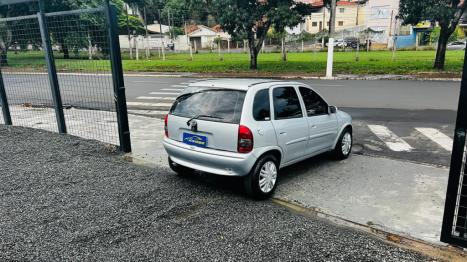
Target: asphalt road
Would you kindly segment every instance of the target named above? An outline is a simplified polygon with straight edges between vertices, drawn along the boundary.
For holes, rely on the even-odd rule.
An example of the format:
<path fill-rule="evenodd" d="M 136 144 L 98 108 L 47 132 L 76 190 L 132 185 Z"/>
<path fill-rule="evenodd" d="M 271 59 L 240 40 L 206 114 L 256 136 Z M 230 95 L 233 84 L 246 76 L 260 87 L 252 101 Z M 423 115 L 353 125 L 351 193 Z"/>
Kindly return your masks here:
<path fill-rule="evenodd" d="M 381 156 L 440 166 L 449 166 L 451 153 L 449 143 L 454 131 L 460 83 L 456 82 L 434 81 L 354 81 L 297 80 L 310 85 L 320 93 L 330 103 L 351 114 L 354 119 L 355 131 L 355 143 L 354 152 L 360 154 Z M 147 98 L 169 98 L 192 82 L 200 80 L 192 78 L 161 78 L 139 77 L 126 77 L 127 99 L 133 112 L 160 117 L 166 112 L 167 108 L 147 106 L 151 104 L 170 103 L 171 101 Z M 381 134 L 375 134 L 368 126 L 386 127 L 394 135 L 390 137 L 381 137 Z M 398 138 L 409 146 L 408 150 L 394 151 L 387 144 L 393 143 Z M 445 136 L 438 140 L 437 132 Z M 434 139 L 432 133 L 435 132 Z"/>
<path fill-rule="evenodd" d="M 415 110 L 431 109 L 440 110 L 457 110 L 457 106 L 460 83 L 456 82 L 434 81 L 406 81 L 402 80 L 392 81 L 376 81 L 342 80 L 331 81 L 329 80 L 297 80 L 313 87 L 332 104 L 341 107 L 364 108 L 381 108 Z M 149 93 L 158 90 L 185 85 L 180 83 L 185 83 L 198 80 L 193 78 L 161 78 L 139 77 L 126 77 L 125 82 L 127 89 L 127 97 L 128 101 L 133 101 L 139 96 L 145 96 Z"/>
<path fill-rule="evenodd" d="M 330 103 L 351 114 L 355 121 L 355 153 L 382 156 L 448 167 L 450 159 L 450 140 L 454 132 L 454 128 L 460 83 L 445 81 L 393 81 L 387 80 L 377 81 L 339 80 L 334 81 L 322 80 L 297 80 L 310 85 L 322 95 Z M 129 112 L 159 118 L 166 113 L 176 95 L 190 83 L 202 80 L 194 78 L 134 76 L 125 76 L 125 83 Z M 113 110 L 114 103 L 110 76 L 99 76 L 66 74 L 58 75 L 64 104 L 76 107 L 106 110 Z M 30 103 L 36 105 L 51 104 L 52 100 L 46 75 L 34 75 L 5 73 L 4 77 L 10 104 L 19 104 Z M 400 143 L 405 150 L 396 151 L 388 144 Z M 382 136 L 381 132 L 375 134 L 375 125 L 378 130 L 391 133 Z"/>
<path fill-rule="evenodd" d="M 146 168 L 123 161 L 122 156 L 110 151 L 108 146 L 89 140 L 26 128 L 0 126 L 0 164 L 2 171 L 0 186 L 0 261 L 246 261 L 430 261 L 434 260 L 418 253 L 406 250 L 376 238 L 367 233 L 341 226 L 317 217 L 306 217 L 295 214 L 269 201 L 252 201 L 242 196 L 240 179 L 203 176 L 193 176 L 184 180 L 163 168 Z"/>

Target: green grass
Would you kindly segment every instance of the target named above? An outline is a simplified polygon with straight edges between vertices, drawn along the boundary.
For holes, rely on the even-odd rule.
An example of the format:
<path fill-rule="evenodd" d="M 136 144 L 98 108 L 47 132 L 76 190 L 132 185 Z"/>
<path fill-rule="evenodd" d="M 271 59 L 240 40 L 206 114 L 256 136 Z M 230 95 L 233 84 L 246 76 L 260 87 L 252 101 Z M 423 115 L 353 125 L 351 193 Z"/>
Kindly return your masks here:
<path fill-rule="evenodd" d="M 360 52 L 359 61 L 355 60 L 355 52 L 335 52 L 334 74 L 416 74 L 437 71 L 432 68 L 435 55 L 435 51 L 398 51 L 393 62 L 392 57 L 392 52 L 386 51 L 374 51 L 370 52 Z M 166 72 L 239 73 L 249 72 L 249 55 L 244 53 L 236 54 L 223 54 L 221 60 L 217 53 L 204 53 L 195 55 L 192 62 L 187 54 L 171 54 L 166 56 L 166 61 L 162 61 L 156 53 L 148 60 L 142 58 L 138 61 L 134 60 L 124 59 L 123 64 L 124 70 L 128 72 Z M 281 62 L 281 53 L 267 53 L 259 55 L 259 71 L 268 74 L 310 74 L 321 75 L 325 73 L 327 53 L 323 52 L 308 52 L 304 53 L 289 53 L 287 62 Z M 107 60 L 88 60 L 84 56 L 79 59 L 60 59 L 61 54 L 56 54 L 56 64 L 59 71 L 109 71 L 110 65 Z M 17 69 L 36 70 L 43 70 L 45 63 L 40 52 L 14 54 L 9 52 L 9 67 Z M 460 74 L 463 64 L 463 51 L 448 51 L 445 71 L 449 73 Z M 126 58 L 128 54 L 122 54 Z"/>

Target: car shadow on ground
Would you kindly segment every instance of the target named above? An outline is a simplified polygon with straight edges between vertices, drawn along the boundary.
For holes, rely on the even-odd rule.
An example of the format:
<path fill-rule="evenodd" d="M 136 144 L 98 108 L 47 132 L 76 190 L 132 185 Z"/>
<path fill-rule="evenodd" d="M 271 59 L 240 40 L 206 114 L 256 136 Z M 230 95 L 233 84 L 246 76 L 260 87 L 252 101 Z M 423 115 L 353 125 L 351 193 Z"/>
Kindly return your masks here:
<path fill-rule="evenodd" d="M 247 196 L 243 186 L 243 177 L 236 177 L 218 176 L 218 175 L 201 172 L 196 172 L 192 174 L 178 177 L 188 180 L 197 185 L 203 185 L 211 189 L 240 196 Z M 282 169 L 281 168 L 278 187 L 283 183 L 291 182 L 301 176 L 308 176 L 313 175 L 313 170 L 319 169 L 321 167 L 329 164 L 335 162 L 329 154 L 324 154 L 310 158 Z"/>
<path fill-rule="evenodd" d="M 313 171 L 319 169 L 320 167 L 328 165 L 336 162 L 328 152 L 324 154 L 320 155 L 306 159 L 302 161 L 287 167 L 281 169 L 280 174 L 280 183 L 286 183 L 295 179 L 301 176 L 305 176 L 313 175 Z"/>

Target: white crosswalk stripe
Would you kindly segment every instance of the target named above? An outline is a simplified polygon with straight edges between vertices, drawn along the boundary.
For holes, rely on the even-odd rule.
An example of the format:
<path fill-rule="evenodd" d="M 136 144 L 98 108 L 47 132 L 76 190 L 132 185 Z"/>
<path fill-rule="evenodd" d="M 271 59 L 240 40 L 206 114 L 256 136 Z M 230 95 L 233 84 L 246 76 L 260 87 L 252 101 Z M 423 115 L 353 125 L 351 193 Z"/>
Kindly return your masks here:
<path fill-rule="evenodd" d="M 381 140 L 393 151 L 400 152 L 409 152 L 415 148 L 411 146 L 405 141 L 395 134 L 390 130 L 386 127 L 381 125 L 368 125 L 369 129 Z"/>
<path fill-rule="evenodd" d="M 128 110 L 128 112 L 132 114 L 149 115 L 166 115 L 168 113 L 168 109 L 167 111 L 149 110 Z"/>
<path fill-rule="evenodd" d="M 179 94 L 180 93 L 168 92 L 151 92 L 148 94 L 153 95 L 167 95 L 178 96 Z"/>
<path fill-rule="evenodd" d="M 165 107 L 170 108 L 172 105 L 172 103 L 155 103 L 137 102 L 127 102 L 127 106 L 136 106 L 153 107 Z"/>
<path fill-rule="evenodd" d="M 421 133 L 428 138 L 433 141 L 444 149 L 450 152 L 452 151 L 453 141 L 452 139 L 437 129 L 433 128 L 415 128 L 417 131 Z"/>
<path fill-rule="evenodd" d="M 161 97 L 145 96 L 141 96 L 136 98 L 139 100 L 164 100 L 175 101 L 176 98 L 174 97 Z"/>
<path fill-rule="evenodd" d="M 161 89 L 161 91 L 175 91 L 180 92 L 184 90 L 185 89 L 181 89 L 167 88 L 163 88 L 165 89 Z"/>

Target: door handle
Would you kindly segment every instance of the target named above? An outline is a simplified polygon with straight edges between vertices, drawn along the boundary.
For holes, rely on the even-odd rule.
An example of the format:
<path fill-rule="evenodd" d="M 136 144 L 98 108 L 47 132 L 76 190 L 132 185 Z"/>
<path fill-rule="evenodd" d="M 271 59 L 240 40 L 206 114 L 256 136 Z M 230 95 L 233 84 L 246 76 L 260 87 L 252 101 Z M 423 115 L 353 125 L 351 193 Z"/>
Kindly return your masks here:
<path fill-rule="evenodd" d="M 288 133 L 286 132 L 280 132 L 280 135 L 286 135 Z"/>
<path fill-rule="evenodd" d="M 311 127 L 312 129 L 316 129 L 317 127 L 317 125 L 312 125 Z"/>

